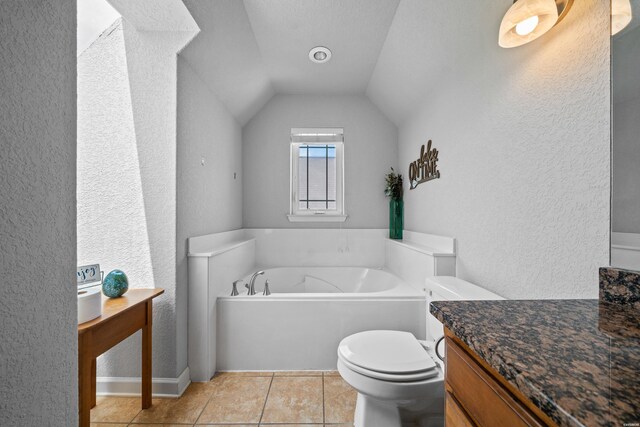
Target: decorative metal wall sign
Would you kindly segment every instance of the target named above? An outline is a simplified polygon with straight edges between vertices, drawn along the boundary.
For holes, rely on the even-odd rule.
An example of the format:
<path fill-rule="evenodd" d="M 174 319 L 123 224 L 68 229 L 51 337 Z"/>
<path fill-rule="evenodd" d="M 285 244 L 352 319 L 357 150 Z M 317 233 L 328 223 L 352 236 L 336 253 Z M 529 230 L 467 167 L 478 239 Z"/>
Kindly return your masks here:
<path fill-rule="evenodd" d="M 431 180 L 440 178 L 440 171 L 437 170 L 438 150 L 434 148 L 432 150 L 432 141 L 428 140 L 427 147 L 425 151 L 425 145 L 422 145 L 420 152 L 420 157 L 416 160 L 410 163 L 409 168 L 409 175 L 410 189 L 415 189 L 420 184 Z"/>

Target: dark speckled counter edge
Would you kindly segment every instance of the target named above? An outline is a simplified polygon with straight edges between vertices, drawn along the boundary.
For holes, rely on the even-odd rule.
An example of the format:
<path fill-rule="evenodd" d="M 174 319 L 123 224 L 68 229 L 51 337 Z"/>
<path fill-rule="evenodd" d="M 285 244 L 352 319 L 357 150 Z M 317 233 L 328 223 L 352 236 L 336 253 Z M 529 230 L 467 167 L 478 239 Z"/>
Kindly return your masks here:
<path fill-rule="evenodd" d="M 637 423 L 640 410 L 640 310 L 635 309 L 640 304 L 627 289 L 639 286 L 635 279 L 640 278 L 637 272 L 612 272 L 608 268 L 601 272 L 612 280 L 624 295 L 620 300 L 614 294 L 613 303 L 606 300 L 513 300 L 489 301 L 435 301 L 430 304 L 430 312 L 475 353 L 559 426 L 617 425 L 623 422 Z"/>
<path fill-rule="evenodd" d="M 599 269 L 599 295 L 600 301 L 623 305 L 630 305 L 640 309 L 640 272 L 610 267 L 604 267 Z"/>
<path fill-rule="evenodd" d="M 429 311 L 474 352 L 489 364 L 500 375 L 520 391 L 536 406 L 544 413 L 560 426 L 575 426 L 584 427 L 584 425 L 578 421 L 555 403 L 541 390 L 529 383 L 526 379 L 521 376 L 519 371 L 489 347 L 483 344 L 478 345 L 472 333 L 467 333 L 463 324 L 458 324 L 453 315 L 445 310 L 441 310 L 438 306 L 439 302 L 430 303 Z"/>

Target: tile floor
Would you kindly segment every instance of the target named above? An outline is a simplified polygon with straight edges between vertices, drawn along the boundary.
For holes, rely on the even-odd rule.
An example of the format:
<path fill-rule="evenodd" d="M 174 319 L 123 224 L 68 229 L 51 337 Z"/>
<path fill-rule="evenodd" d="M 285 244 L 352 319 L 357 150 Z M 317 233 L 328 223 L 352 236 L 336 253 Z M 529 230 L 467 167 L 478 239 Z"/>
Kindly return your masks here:
<path fill-rule="evenodd" d="M 262 426 L 279 427 L 343 427 L 352 426 L 357 392 L 344 382 L 337 372 L 293 371 L 289 372 L 242 372 L 217 374 L 209 383 L 192 383 L 181 397 L 176 399 L 164 398 L 153 399 L 153 406 L 146 410 L 140 410 L 140 399 L 132 397 L 98 397 L 96 407 L 91 410 L 91 427 L 120 427 L 144 425 L 153 425 L 157 427 L 175 427 L 189 425 L 252 427 Z"/>

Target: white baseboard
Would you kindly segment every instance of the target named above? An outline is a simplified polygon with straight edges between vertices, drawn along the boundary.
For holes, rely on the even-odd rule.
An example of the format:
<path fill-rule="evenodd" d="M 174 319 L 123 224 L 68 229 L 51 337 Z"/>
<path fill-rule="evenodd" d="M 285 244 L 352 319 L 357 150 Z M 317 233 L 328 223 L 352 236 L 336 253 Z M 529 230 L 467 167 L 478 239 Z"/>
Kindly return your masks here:
<path fill-rule="evenodd" d="M 137 377 L 97 377 L 96 384 L 96 391 L 97 395 L 106 396 L 140 396 L 141 388 L 141 378 Z M 152 393 L 153 397 L 180 397 L 191 383 L 189 369 L 187 366 L 178 378 L 152 378 Z"/>

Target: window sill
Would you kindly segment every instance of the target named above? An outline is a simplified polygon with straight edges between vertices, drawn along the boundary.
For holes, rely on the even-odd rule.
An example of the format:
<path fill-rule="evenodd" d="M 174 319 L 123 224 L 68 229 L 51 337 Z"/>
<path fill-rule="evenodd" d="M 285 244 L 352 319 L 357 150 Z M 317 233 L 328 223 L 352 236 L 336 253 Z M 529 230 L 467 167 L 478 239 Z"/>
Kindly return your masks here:
<path fill-rule="evenodd" d="M 345 222 L 348 216 L 346 215 L 329 215 L 325 214 L 313 215 L 294 215 L 290 214 L 286 216 L 290 222 Z"/>

